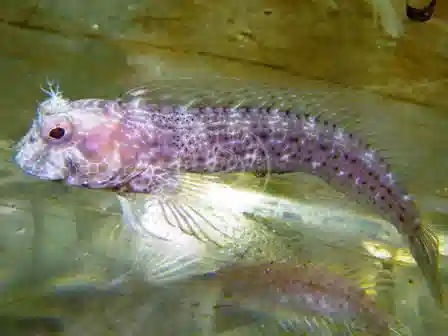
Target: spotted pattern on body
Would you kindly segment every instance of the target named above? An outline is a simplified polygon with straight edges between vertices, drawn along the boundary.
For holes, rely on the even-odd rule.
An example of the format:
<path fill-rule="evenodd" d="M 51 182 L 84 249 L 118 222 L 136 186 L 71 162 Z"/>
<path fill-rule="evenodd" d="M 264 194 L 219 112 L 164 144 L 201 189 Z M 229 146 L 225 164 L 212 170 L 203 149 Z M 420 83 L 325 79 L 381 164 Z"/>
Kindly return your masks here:
<path fill-rule="evenodd" d="M 170 125 L 176 125 L 181 169 L 190 172 L 255 172 L 259 174 L 303 171 L 318 176 L 337 189 L 352 196 L 358 201 L 366 202 L 388 217 L 402 233 L 412 234 L 419 229 L 420 221 L 414 201 L 397 183 L 389 165 L 385 161 L 369 144 L 363 142 L 336 124 L 311 115 L 299 115 L 289 111 L 281 111 L 264 108 L 233 108 L 217 107 L 191 108 L 186 111 L 178 111 L 164 107 L 152 106 L 156 110 L 165 109 L 164 114 L 171 116 L 187 115 L 190 121 L 173 121 Z"/>

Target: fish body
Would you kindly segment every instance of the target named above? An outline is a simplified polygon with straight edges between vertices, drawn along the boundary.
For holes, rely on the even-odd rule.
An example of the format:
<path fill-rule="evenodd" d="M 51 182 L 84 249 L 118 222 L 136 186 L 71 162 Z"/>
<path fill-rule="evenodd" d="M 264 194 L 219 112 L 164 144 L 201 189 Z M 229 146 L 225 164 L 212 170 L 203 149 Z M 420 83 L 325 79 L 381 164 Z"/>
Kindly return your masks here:
<path fill-rule="evenodd" d="M 295 331 L 303 329 L 311 334 L 324 331 L 334 332 L 343 330 L 351 334 L 356 331 L 364 334 L 381 336 L 390 334 L 407 335 L 407 329 L 378 306 L 373 296 L 367 294 L 366 289 L 361 287 L 359 275 L 352 271 L 350 275 L 344 271 L 337 272 L 322 265 L 283 263 L 268 263 L 264 264 L 239 265 L 224 268 L 209 276 L 211 281 L 215 281 L 215 287 L 219 289 L 215 293 L 214 299 L 208 298 L 208 305 L 220 309 L 241 309 L 262 317 L 265 324 L 267 318 L 274 318 L 281 328 L 288 331 Z M 202 308 L 202 314 L 207 317 L 206 308 Z M 203 304 L 207 300 L 205 294 Z"/>
<path fill-rule="evenodd" d="M 380 148 L 375 148 L 364 139 L 361 132 L 350 132 L 343 127 L 342 122 L 320 106 L 319 100 L 326 101 L 331 111 L 331 99 L 339 93 L 326 93 L 319 95 L 292 93 L 284 91 L 258 91 L 252 86 L 240 88 L 228 87 L 224 90 L 210 88 L 208 97 L 193 87 L 186 93 L 191 81 L 174 81 L 160 84 L 156 81 L 149 85 L 131 90 L 122 98 L 114 100 L 90 99 L 70 101 L 59 92 L 50 90 L 50 98 L 38 105 L 38 115 L 31 128 L 19 144 L 15 159 L 20 168 L 29 174 L 45 179 L 61 180 L 70 185 L 113 190 L 123 193 L 143 193 L 165 198 L 177 193 L 182 186 L 182 173 L 215 173 L 253 172 L 261 175 L 302 171 L 317 176 L 355 201 L 368 205 L 373 212 L 392 223 L 407 240 L 413 256 L 426 278 L 433 296 L 441 304 L 443 299 L 439 270 L 438 240 L 428 227 L 423 225 L 417 205 L 395 174 L 391 165 L 380 154 Z M 165 97 L 177 97 L 189 97 L 181 103 L 172 103 Z M 283 100 L 295 101 L 293 108 L 286 108 Z M 227 102 L 224 98 L 234 98 L 233 104 Z M 248 97 L 256 98 L 246 103 Z"/>

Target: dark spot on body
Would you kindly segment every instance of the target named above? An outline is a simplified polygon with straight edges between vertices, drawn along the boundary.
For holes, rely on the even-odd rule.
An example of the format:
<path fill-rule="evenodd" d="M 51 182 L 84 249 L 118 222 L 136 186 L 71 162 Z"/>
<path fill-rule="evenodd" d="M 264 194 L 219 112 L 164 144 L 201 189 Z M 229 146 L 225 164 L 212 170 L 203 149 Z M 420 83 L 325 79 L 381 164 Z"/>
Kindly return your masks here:
<path fill-rule="evenodd" d="M 329 148 L 330 147 L 324 144 L 320 144 L 320 150 L 325 151 L 327 151 Z"/>
<path fill-rule="evenodd" d="M 37 137 L 33 134 L 34 135 L 30 135 L 29 139 L 28 139 L 30 143 L 35 143 L 37 141 Z"/>
<path fill-rule="evenodd" d="M 269 135 L 267 132 L 260 132 L 258 136 L 260 139 L 264 141 L 268 139 Z"/>

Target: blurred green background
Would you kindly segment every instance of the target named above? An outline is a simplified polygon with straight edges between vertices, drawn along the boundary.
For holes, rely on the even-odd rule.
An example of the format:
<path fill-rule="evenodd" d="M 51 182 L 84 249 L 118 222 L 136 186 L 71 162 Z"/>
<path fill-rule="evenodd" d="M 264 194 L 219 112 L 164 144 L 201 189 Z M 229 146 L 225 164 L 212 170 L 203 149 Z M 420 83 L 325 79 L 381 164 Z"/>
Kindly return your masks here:
<path fill-rule="evenodd" d="M 100 291 L 99 287 L 127 271 L 133 264 L 124 241 L 117 238 L 122 229 L 118 205 L 113 195 L 100 197 L 94 192 L 70 189 L 34 180 L 16 169 L 11 162 L 12 146 L 26 131 L 35 112 L 36 102 L 44 98 L 39 89 L 49 78 L 58 81 L 65 94 L 73 99 L 85 97 L 113 97 L 148 78 L 222 74 L 291 85 L 305 85 L 309 79 L 366 89 L 383 97 L 381 104 L 371 107 L 372 130 L 388 141 L 388 134 L 393 133 L 400 144 L 390 141 L 391 147 L 401 151 L 391 153 L 401 158 L 402 174 L 410 174 L 410 190 L 416 194 L 426 220 L 436 225 L 442 240 L 444 280 L 447 285 L 448 225 L 448 57 L 448 4 L 439 2 L 434 19 L 424 24 L 407 21 L 404 15 L 404 1 L 380 1 L 332 0 L 298 1 L 249 0 L 244 1 L 170 0 L 40 0 L 1 0 L 0 5 L 0 108 L 2 120 L 0 124 L 0 289 L 0 332 L 5 335 L 43 335 L 58 327 L 58 321 L 47 320 L 36 323 L 24 317 L 33 316 L 61 317 L 65 335 L 195 335 L 195 326 L 190 321 L 189 307 L 182 289 L 156 295 L 144 284 L 132 286 L 130 295 Z M 399 271 L 400 286 L 395 289 L 391 305 L 408 321 L 412 321 L 415 335 L 446 335 L 448 328 L 445 316 L 435 312 L 426 294 L 418 295 L 422 284 L 408 286 L 408 277 L 417 277 L 418 271 L 412 266 Z M 294 246 L 268 240 L 262 248 L 271 259 L 294 253 Z M 297 191 L 305 196 L 307 189 L 290 190 L 291 180 L 273 182 L 272 191 L 298 200 Z M 234 332 L 240 323 L 236 317 L 223 321 L 222 334 Z M 250 326 L 244 326 L 238 335 L 254 334 Z M 164 320 L 169 311 L 170 323 L 155 323 Z M 63 286 L 62 294 L 56 291 L 54 285 Z"/>

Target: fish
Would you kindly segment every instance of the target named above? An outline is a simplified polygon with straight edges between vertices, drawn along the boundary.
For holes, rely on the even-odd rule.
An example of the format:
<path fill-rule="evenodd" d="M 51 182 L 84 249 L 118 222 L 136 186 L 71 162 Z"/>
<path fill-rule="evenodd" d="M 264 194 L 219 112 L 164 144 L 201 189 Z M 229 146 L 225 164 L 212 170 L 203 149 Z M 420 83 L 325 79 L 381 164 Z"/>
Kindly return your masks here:
<path fill-rule="evenodd" d="M 22 171 L 37 178 L 61 182 L 71 186 L 112 191 L 125 198 L 141 194 L 149 195 L 167 211 L 167 222 L 177 227 L 181 226 L 198 228 L 210 225 L 210 219 L 194 209 L 194 200 L 208 198 L 201 186 L 185 176 L 202 178 L 251 173 L 263 179 L 263 188 L 275 174 L 300 172 L 317 177 L 354 202 L 365 205 L 371 212 L 390 222 L 405 239 L 436 303 L 443 307 L 443 295 L 439 265 L 439 241 L 432 228 L 423 222 L 416 200 L 407 190 L 405 180 L 394 169 L 401 157 L 387 151 L 397 143 L 373 136 L 370 124 L 361 122 L 367 113 L 373 110 L 380 99 L 362 91 L 339 87 L 317 86 L 314 82 L 301 88 L 289 88 L 237 78 L 186 78 L 155 79 L 127 91 L 115 99 L 87 99 L 71 100 L 63 96 L 58 87 L 46 90 L 49 97 L 37 106 L 37 115 L 28 131 L 17 144 L 14 161 Z M 230 211 L 224 217 L 228 224 L 239 219 Z M 239 178 L 231 179 L 227 186 L 236 185 Z M 224 218 L 222 212 L 215 216 Z"/>
<path fill-rule="evenodd" d="M 409 328 L 389 313 L 376 300 L 377 290 L 386 290 L 394 285 L 394 281 L 388 271 L 379 271 L 376 279 L 368 280 L 361 271 L 348 266 L 337 267 L 306 262 L 300 264 L 287 262 L 263 262 L 233 265 L 203 276 L 196 286 L 202 289 L 201 298 L 198 302 L 194 313 L 198 321 L 202 321 L 202 335 L 212 335 L 216 324 L 216 312 L 228 311 L 229 316 L 239 312 L 252 313 L 254 320 L 263 324 L 260 335 L 275 334 L 272 327 L 295 334 L 353 335 L 359 333 L 372 336 L 395 335 L 411 335 Z"/>

